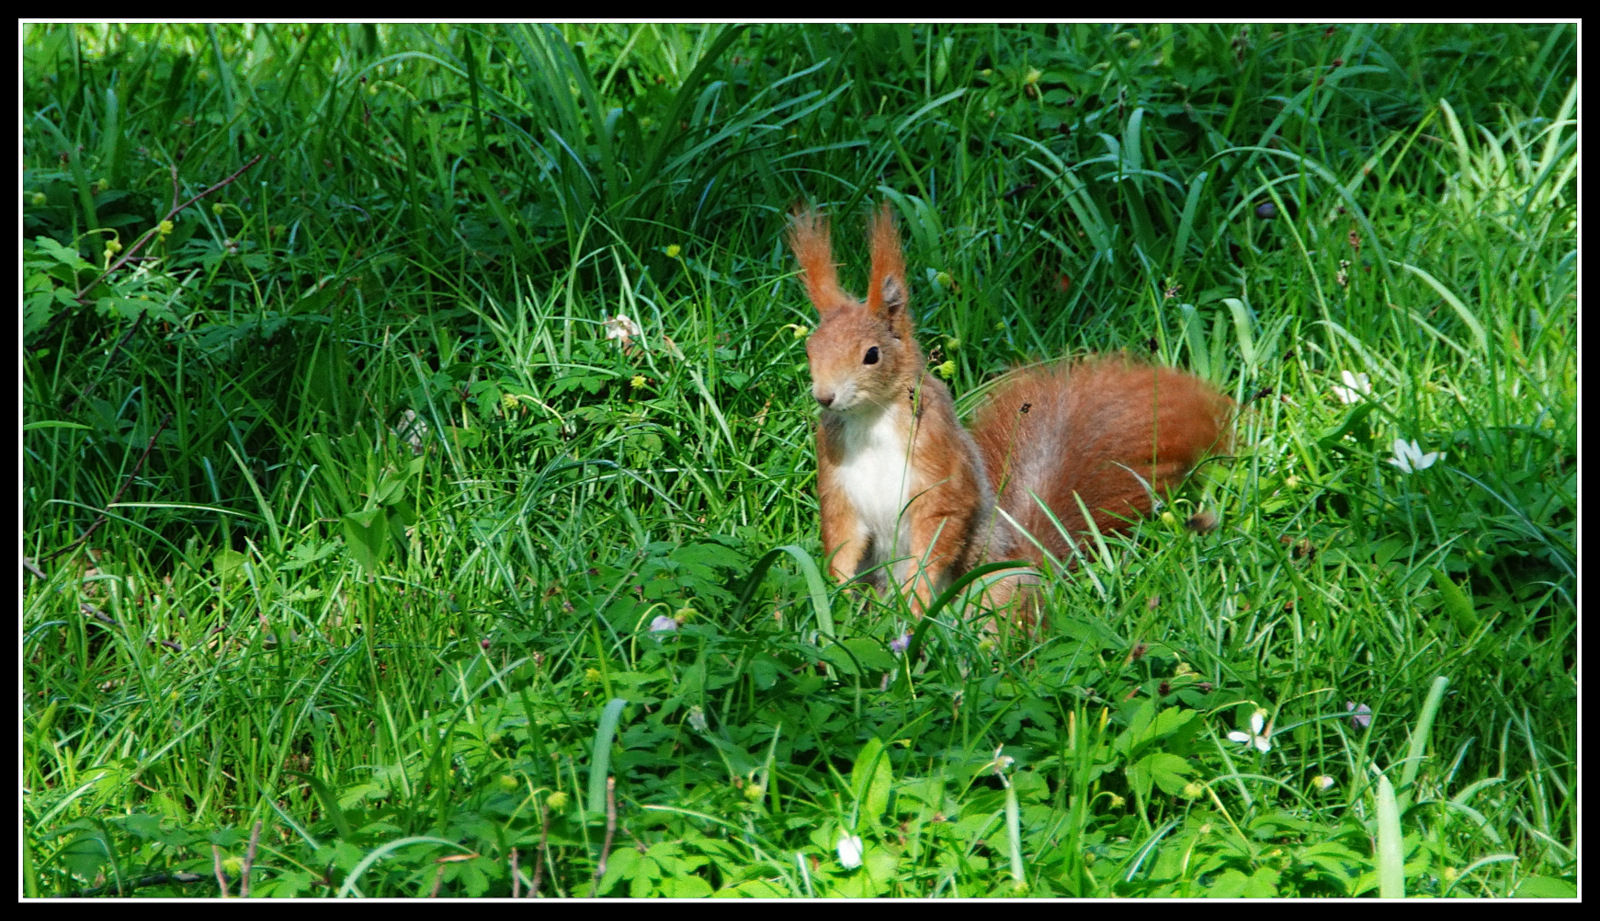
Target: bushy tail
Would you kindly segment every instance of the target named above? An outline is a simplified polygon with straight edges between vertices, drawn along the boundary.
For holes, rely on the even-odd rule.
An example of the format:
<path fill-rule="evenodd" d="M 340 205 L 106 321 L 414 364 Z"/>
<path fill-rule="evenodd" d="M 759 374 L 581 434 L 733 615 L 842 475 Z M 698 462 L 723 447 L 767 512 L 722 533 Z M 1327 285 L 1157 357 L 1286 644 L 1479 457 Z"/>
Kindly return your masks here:
<path fill-rule="evenodd" d="M 1081 498 L 1098 530 L 1120 530 L 1152 509 L 1152 491 L 1164 492 L 1181 482 L 1206 455 L 1229 450 L 1235 403 L 1196 376 L 1119 357 L 1102 357 L 1071 364 L 1021 371 L 1004 380 L 974 422 L 973 435 L 981 451 L 1000 507 L 1059 560 L 1068 557 L 1069 541 L 1033 497 L 1043 501 L 1072 536 L 1088 529 L 1076 496 Z M 1041 555 L 1031 539 L 1014 533 L 1003 521 L 997 525 L 997 544 L 988 552 L 989 559 L 1022 558 L 1040 561 Z"/>

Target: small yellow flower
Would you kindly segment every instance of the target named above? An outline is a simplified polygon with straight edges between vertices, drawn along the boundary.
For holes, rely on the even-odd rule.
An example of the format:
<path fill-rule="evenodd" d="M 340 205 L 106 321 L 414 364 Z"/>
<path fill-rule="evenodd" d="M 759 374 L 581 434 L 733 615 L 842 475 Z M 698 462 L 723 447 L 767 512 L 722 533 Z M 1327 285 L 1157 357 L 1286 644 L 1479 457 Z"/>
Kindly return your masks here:
<path fill-rule="evenodd" d="M 1206 789 L 1204 784 L 1197 781 L 1187 783 L 1182 792 L 1183 797 L 1190 800 L 1195 800 L 1204 795 Z"/>
<path fill-rule="evenodd" d="M 937 285 L 943 289 L 947 289 L 951 288 L 953 284 L 953 280 L 949 273 L 941 271 L 937 273 L 934 280 Z"/>
<path fill-rule="evenodd" d="M 1108 801 L 1110 808 L 1114 810 L 1122 808 L 1126 802 L 1125 798 L 1115 794 L 1111 794 Z"/>
<path fill-rule="evenodd" d="M 164 238 L 169 235 L 174 231 L 174 224 L 169 220 L 162 220 L 157 226 L 158 235 Z"/>
<path fill-rule="evenodd" d="M 665 254 L 669 259 L 678 259 L 681 253 L 681 247 L 677 244 L 671 244 L 666 247 Z"/>
<path fill-rule="evenodd" d="M 941 377 L 947 380 L 951 379 L 956 371 L 956 363 L 952 360 L 947 360 L 936 367 L 936 372 Z"/>
<path fill-rule="evenodd" d="M 630 379 L 630 387 L 633 389 L 638 389 L 644 387 L 647 382 L 647 378 L 643 375 L 636 375 Z"/>
<path fill-rule="evenodd" d="M 569 799 L 568 795 L 562 791 L 555 791 L 548 796 L 546 801 L 550 809 L 555 810 L 559 810 L 565 807 Z"/>
<path fill-rule="evenodd" d="M 1318 791 L 1326 791 L 1332 789 L 1336 784 L 1335 779 L 1327 775 L 1318 775 L 1313 777 L 1311 783 Z"/>
<path fill-rule="evenodd" d="M 1031 86 L 1037 84 L 1042 77 L 1042 71 L 1036 68 L 1030 68 L 1024 78 L 1024 84 Z"/>
<path fill-rule="evenodd" d="M 590 683 L 598 683 L 602 677 L 601 672 L 597 669 L 591 667 L 585 671 L 585 680 Z"/>

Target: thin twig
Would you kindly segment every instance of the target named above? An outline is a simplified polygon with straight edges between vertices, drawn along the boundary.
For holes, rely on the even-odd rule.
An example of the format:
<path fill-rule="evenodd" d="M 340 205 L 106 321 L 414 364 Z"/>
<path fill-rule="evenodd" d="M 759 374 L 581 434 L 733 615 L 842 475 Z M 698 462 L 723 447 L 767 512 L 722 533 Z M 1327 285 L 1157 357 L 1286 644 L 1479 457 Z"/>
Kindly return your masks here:
<path fill-rule="evenodd" d="M 169 883 L 191 883 L 203 881 L 204 877 L 198 874 L 183 872 L 154 874 L 131 881 L 125 881 L 72 891 L 60 896 L 64 898 L 90 898 L 114 889 L 118 890 L 119 894 L 124 894 L 138 888 Z"/>
<path fill-rule="evenodd" d="M 213 844 L 211 848 L 213 852 L 214 868 L 214 873 L 220 889 L 220 894 L 222 898 L 229 898 L 226 874 L 223 868 L 223 863 L 220 848 Z"/>
<path fill-rule="evenodd" d="M 95 606 L 86 602 L 80 602 L 79 606 L 81 612 L 108 626 L 122 630 L 124 625 Z M 180 642 L 172 640 L 158 640 L 151 638 L 146 638 L 146 643 L 150 645 L 160 645 L 180 653 L 185 649 Z"/>
<path fill-rule="evenodd" d="M 247 849 L 241 864 L 241 898 L 248 898 L 250 893 L 252 865 L 256 854 L 263 821 L 258 819 L 254 825 Z"/>
<path fill-rule="evenodd" d="M 120 623 L 93 605 L 85 602 L 80 602 L 80 611 L 93 617 L 97 620 L 107 625 L 114 627 L 121 627 Z"/>
<path fill-rule="evenodd" d="M 518 862 L 518 853 L 516 848 L 512 847 L 510 853 L 511 885 L 511 896 L 513 899 L 520 898 L 520 884 Z"/>
<path fill-rule="evenodd" d="M 175 205 L 162 220 L 143 234 L 114 262 L 98 277 L 75 293 L 74 299 L 82 303 L 87 303 L 85 294 L 128 262 L 159 232 L 161 223 L 170 220 L 185 208 L 232 183 L 263 159 L 264 154 L 258 154 L 234 173 L 223 180 L 199 193 L 180 205 Z"/>
<path fill-rule="evenodd" d="M 86 542 L 93 533 L 107 520 L 109 509 L 119 503 L 127 488 L 138 475 L 156 442 L 171 420 L 173 414 L 169 411 L 164 417 L 159 427 L 151 437 L 133 470 L 125 480 L 112 500 L 80 538 L 46 557 L 48 561 Z"/>

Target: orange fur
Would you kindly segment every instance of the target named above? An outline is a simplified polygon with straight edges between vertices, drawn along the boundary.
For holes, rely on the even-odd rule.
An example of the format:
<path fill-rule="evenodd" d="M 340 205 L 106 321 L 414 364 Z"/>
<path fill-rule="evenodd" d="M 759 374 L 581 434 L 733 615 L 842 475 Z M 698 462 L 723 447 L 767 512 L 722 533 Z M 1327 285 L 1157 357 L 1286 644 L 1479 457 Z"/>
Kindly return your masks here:
<path fill-rule="evenodd" d="M 831 574 L 840 581 L 862 579 L 883 587 L 889 572 L 919 613 L 953 579 L 984 560 L 1065 558 L 1073 535 L 1088 529 L 1077 500 L 1081 499 L 1101 531 L 1116 530 L 1151 509 L 1152 493 L 1172 488 L 1210 452 L 1226 448 L 1234 403 L 1194 376 L 1113 356 L 1017 372 L 1003 380 L 969 432 L 958 421 L 947 387 L 928 373 L 910 319 L 904 261 L 891 211 L 886 203 L 870 221 L 871 263 L 868 296 L 860 302 L 839 287 L 827 219 L 814 211 L 796 211 L 787 236 L 801 268 L 801 278 L 821 320 L 806 344 L 814 397 L 822 407 L 817 432 L 822 538 Z M 1024 580 L 1012 577 L 990 588 L 990 601 L 1006 604 Z M 1021 534 L 996 513 L 997 506 L 1022 528 Z"/>
<path fill-rule="evenodd" d="M 1069 536 L 1088 530 L 1082 509 L 1087 508 L 1095 527 L 1103 532 L 1118 530 L 1151 511 L 1153 493 L 1165 493 L 1180 483 L 1208 454 L 1228 450 L 1232 401 L 1195 376 L 1114 356 L 1100 356 L 1074 363 L 1016 372 L 1003 381 L 977 415 L 972 428 L 1000 507 L 1055 558 L 1064 560 L 1070 552 Z M 1004 523 L 997 525 L 997 549 L 1007 556 L 1043 561 L 1039 546 Z M 1046 507 L 1061 525 L 1051 522 Z"/>

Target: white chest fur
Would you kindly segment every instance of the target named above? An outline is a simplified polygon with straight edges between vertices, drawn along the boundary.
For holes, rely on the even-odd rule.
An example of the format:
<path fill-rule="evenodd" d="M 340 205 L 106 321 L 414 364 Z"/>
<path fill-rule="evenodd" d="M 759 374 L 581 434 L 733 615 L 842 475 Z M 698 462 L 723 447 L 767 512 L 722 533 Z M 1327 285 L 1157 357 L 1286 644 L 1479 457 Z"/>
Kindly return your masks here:
<path fill-rule="evenodd" d="M 849 414 L 844 419 L 842 453 L 836 472 L 838 484 L 857 513 L 862 532 L 858 537 L 872 541 L 873 559 L 864 562 L 874 565 L 889 559 L 904 559 L 909 551 L 909 530 L 903 514 L 911 495 L 913 476 L 905 415 L 908 410 L 897 405 L 871 416 Z"/>

